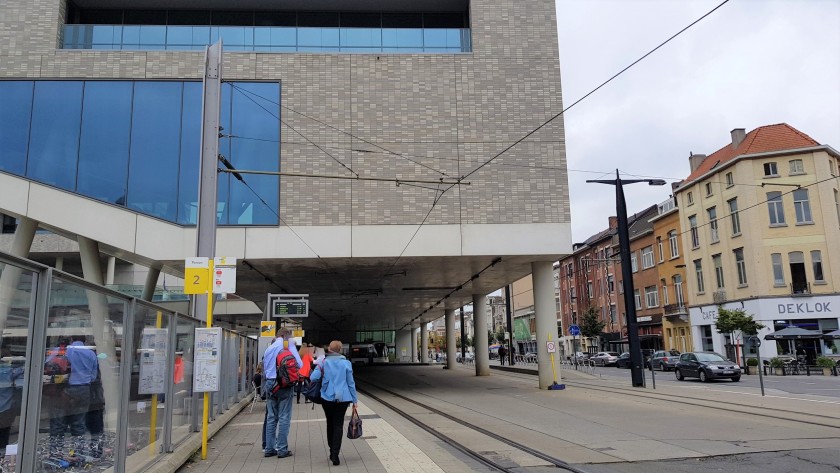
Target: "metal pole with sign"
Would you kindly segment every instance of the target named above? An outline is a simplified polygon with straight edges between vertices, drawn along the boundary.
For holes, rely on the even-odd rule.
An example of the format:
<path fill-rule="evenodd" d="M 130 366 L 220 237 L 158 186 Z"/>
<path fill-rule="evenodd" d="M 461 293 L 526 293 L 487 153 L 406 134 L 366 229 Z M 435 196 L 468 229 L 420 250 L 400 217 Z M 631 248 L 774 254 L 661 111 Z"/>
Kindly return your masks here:
<path fill-rule="evenodd" d="M 749 339 L 756 348 L 756 350 L 758 365 L 757 365 L 759 377 L 762 396 L 764 396 L 765 392 L 763 378 L 763 367 L 759 348 L 761 344 L 760 338 L 756 336 L 753 336 Z M 744 369 L 748 369 L 746 365 Z"/>

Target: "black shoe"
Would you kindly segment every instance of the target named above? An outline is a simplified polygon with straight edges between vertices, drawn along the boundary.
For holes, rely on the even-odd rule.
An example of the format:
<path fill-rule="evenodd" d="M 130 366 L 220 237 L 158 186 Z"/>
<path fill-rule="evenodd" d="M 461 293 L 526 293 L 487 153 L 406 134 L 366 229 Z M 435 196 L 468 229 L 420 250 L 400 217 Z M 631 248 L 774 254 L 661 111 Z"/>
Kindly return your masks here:
<path fill-rule="evenodd" d="M 265 451 L 264 453 L 264 457 L 271 457 L 277 455 L 277 452 L 273 450 L 269 451 Z"/>
<path fill-rule="evenodd" d="M 281 454 L 277 454 L 277 457 L 280 458 L 285 458 L 293 456 L 293 452 L 292 451 L 288 451 L 286 452 Z"/>
<path fill-rule="evenodd" d="M 330 458 L 334 466 L 335 465 L 340 465 L 340 460 L 338 456 L 336 456 Z"/>

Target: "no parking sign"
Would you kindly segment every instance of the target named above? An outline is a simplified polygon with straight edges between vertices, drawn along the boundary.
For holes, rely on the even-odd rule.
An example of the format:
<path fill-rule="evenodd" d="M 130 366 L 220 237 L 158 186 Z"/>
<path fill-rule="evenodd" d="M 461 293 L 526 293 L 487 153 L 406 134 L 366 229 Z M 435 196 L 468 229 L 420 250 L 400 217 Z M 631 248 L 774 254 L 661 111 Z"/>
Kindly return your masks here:
<path fill-rule="evenodd" d="M 546 343 L 547 351 L 550 353 L 555 353 L 556 351 L 556 347 L 555 342 L 551 341 L 547 341 Z"/>

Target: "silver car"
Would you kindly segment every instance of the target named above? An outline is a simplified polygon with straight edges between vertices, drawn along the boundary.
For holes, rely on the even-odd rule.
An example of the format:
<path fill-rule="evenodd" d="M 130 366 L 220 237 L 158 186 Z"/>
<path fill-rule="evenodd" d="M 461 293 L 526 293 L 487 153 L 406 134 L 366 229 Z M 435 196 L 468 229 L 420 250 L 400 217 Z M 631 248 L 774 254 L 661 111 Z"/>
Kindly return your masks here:
<path fill-rule="evenodd" d="M 600 352 L 590 358 L 596 366 L 606 366 L 615 365 L 619 357 L 619 353 L 615 352 Z"/>
<path fill-rule="evenodd" d="M 676 350 L 670 350 L 666 351 L 662 350 L 661 351 L 657 351 L 652 354 L 649 363 L 650 369 L 653 370 L 669 371 L 675 368 L 680 356 L 680 352 Z"/>

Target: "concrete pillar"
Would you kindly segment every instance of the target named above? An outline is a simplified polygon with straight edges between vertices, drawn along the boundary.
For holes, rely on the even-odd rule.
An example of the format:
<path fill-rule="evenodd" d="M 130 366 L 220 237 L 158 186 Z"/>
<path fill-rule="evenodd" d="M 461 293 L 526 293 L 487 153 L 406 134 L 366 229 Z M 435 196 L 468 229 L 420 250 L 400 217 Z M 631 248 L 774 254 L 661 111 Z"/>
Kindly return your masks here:
<path fill-rule="evenodd" d="M 62 256 L 57 256 L 55 260 L 55 265 L 54 267 L 56 270 L 63 271 L 64 257 Z"/>
<path fill-rule="evenodd" d="M 536 323 L 536 340 L 538 360 L 539 389 L 546 389 L 555 381 L 554 370 L 560 367 L 556 352 L 548 354 L 546 341 L 554 341 L 556 348 L 557 336 L 556 307 L 552 267 L 552 262 L 532 262 L 532 273 L 534 296 L 534 307 Z M 557 382 L 561 381 L 558 373 Z M 552 369 L 552 358 L 554 358 L 553 365 Z"/>
<path fill-rule="evenodd" d="M 395 345 L 396 351 L 395 356 L 397 362 L 402 363 L 408 362 L 411 360 L 410 355 L 412 348 L 411 349 L 412 330 L 410 329 L 396 331 L 396 336 Z"/>
<path fill-rule="evenodd" d="M 114 256 L 109 256 L 107 262 L 107 266 L 105 280 L 105 285 L 110 286 L 114 284 L 115 263 L 116 259 Z"/>
<path fill-rule="evenodd" d="M 142 295 L 142 299 L 146 301 L 152 301 L 156 287 L 157 282 L 159 278 L 161 272 L 159 268 L 149 268 L 147 273 L 143 291 Z"/>
<path fill-rule="evenodd" d="M 455 309 L 445 309 L 445 316 L 446 340 L 446 365 L 448 369 L 454 369 L 456 365 L 456 353 L 457 349 L 456 344 L 456 324 Z"/>
<path fill-rule="evenodd" d="M 427 327 L 427 323 L 421 323 L 420 328 L 421 340 L 420 347 L 421 363 L 428 363 L 429 361 L 428 344 L 429 346 L 429 336 Z"/>
<path fill-rule="evenodd" d="M 411 330 L 411 363 L 418 363 L 418 340 L 417 342 L 418 334 L 418 329 L 412 325 Z"/>
<path fill-rule="evenodd" d="M 475 351 L 475 367 L 477 376 L 486 376 L 490 374 L 489 363 L 489 352 L 487 320 L 487 312 L 486 295 L 482 294 L 473 294 L 473 311 L 474 329 Z"/>
<path fill-rule="evenodd" d="M 18 287 L 22 270 L 15 266 L 10 265 L 0 266 L 0 332 L 6 328 L 7 319 L 12 299 Z M 28 257 L 35 233 L 38 227 L 38 222 L 25 217 L 20 217 L 16 228 L 9 254 L 17 257 L 24 258 Z"/>

